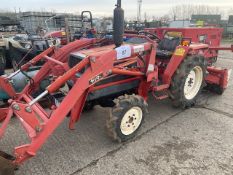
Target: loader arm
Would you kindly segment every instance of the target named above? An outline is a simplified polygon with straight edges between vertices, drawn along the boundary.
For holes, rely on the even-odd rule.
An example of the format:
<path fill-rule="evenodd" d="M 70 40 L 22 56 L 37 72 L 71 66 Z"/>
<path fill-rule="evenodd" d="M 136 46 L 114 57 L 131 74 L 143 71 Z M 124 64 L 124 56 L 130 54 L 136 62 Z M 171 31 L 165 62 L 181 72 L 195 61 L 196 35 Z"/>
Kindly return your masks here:
<path fill-rule="evenodd" d="M 17 164 L 19 164 L 31 157 L 35 155 L 36 153 L 41 147 L 47 139 L 52 133 L 59 125 L 64 119 L 69 112 L 80 99 L 88 88 L 92 85 L 89 81 L 94 78 L 100 74 L 104 74 L 102 75 L 105 76 L 107 71 L 112 68 L 113 64 L 113 59 L 105 59 L 111 57 L 116 53 L 113 51 L 96 60 L 95 64 L 100 65 L 96 69 L 90 66 L 83 75 L 77 81 L 74 86 L 69 93 L 65 98 L 60 105 L 52 114 L 49 120 L 42 127 L 40 132 L 34 133 L 36 134 L 32 141 L 33 142 L 29 145 L 22 146 L 15 149 L 15 152 L 17 156 L 15 162 Z M 90 63 L 90 58 L 86 58 L 86 59 L 66 73 L 63 77 L 59 78 L 53 83 L 48 87 L 46 93 L 52 93 L 56 91 L 62 85 L 64 81 L 66 81 L 71 78 L 74 74 L 81 70 L 82 68 Z M 37 101 L 33 104 L 33 100 L 29 102 L 29 106 L 34 106 Z M 103 60 L 109 60 L 104 62 Z M 36 132 L 36 128 L 34 128 L 35 132 Z M 22 116 L 18 116 L 19 118 Z"/>
<path fill-rule="evenodd" d="M 146 74 L 134 68 L 130 69 L 125 69 L 125 66 L 131 64 L 137 60 L 137 56 L 136 55 L 143 51 L 151 51 L 152 47 L 152 43 L 144 43 L 146 44 L 135 46 L 130 46 L 128 45 L 113 49 L 99 56 L 94 57 L 92 56 L 88 56 L 71 69 L 67 70 L 65 66 L 63 68 L 64 74 L 54 74 L 57 75 L 61 75 L 55 79 L 55 81 L 50 84 L 43 93 L 33 99 L 31 94 L 37 87 L 27 85 L 21 93 L 17 95 L 17 98 L 9 100 L 9 108 L 4 108 L 0 109 L 1 118 L 0 119 L 3 120 L 2 126 L 0 129 L 0 138 L 2 137 L 7 126 L 12 116 L 15 115 L 19 120 L 25 129 L 32 142 L 15 148 L 15 159 L 12 163 L 17 166 L 35 155 L 49 137 L 65 118 L 71 110 L 71 116 L 69 125 L 70 129 L 74 129 L 74 125 L 79 119 L 89 91 L 94 85 L 106 77 L 113 75 L 128 75 L 136 77 L 144 77 Z M 76 77 L 75 84 L 64 98 L 59 106 L 52 110 L 50 115 L 42 108 L 38 102 L 44 97 L 49 94 L 52 94 L 56 92 L 69 80 L 74 78 Z M 38 84 L 44 77 L 53 73 L 53 69 L 55 69 L 56 65 L 66 65 L 68 52 L 65 54 L 60 50 L 49 56 L 42 54 L 41 58 L 37 57 L 36 61 L 43 58 L 47 58 L 47 63 L 43 66 L 33 79 Z M 68 48 L 70 53 L 73 50 L 88 47 L 96 41 L 91 40 L 78 42 L 79 46 L 73 45 L 76 49 Z M 85 71 L 78 79 L 76 76 L 85 67 Z M 115 67 L 114 63 L 125 60 L 126 61 Z M 155 50 L 150 57 L 150 59 L 155 59 Z M 131 54 L 124 54 L 129 53 Z"/>
<path fill-rule="evenodd" d="M 46 91 L 33 100 L 30 95 L 26 94 L 21 95 L 20 101 L 16 101 L 12 100 L 9 109 L 7 116 L 3 123 L 2 127 L 0 131 L 1 136 L 2 136 L 7 125 L 12 117 L 13 113 L 19 118 L 27 132 L 29 136 L 32 140 L 31 144 L 24 145 L 19 147 L 15 148 L 15 159 L 14 163 L 18 165 L 26 160 L 31 157 L 35 155 L 38 150 L 52 133 L 64 119 L 69 112 L 85 93 L 88 88 L 98 81 L 91 83 L 91 80 L 94 79 L 101 74 L 101 79 L 108 75 L 107 72 L 114 67 L 113 66 L 114 58 L 116 58 L 116 53 L 114 49 L 108 53 L 102 56 L 95 60 L 95 63 L 91 62 L 89 57 L 85 59 L 76 66 L 71 69 L 62 76 L 57 79 L 48 87 Z M 63 84 L 78 72 L 85 66 L 88 66 L 88 68 L 82 76 L 78 79 L 73 87 L 57 109 L 53 111 L 51 117 L 48 119 L 44 112 L 40 112 L 40 117 L 43 122 L 42 124 L 37 118 L 38 111 L 41 111 L 41 109 L 37 103 L 39 99 L 40 99 L 47 94 L 56 92 Z M 22 101 L 26 101 L 26 103 Z"/>

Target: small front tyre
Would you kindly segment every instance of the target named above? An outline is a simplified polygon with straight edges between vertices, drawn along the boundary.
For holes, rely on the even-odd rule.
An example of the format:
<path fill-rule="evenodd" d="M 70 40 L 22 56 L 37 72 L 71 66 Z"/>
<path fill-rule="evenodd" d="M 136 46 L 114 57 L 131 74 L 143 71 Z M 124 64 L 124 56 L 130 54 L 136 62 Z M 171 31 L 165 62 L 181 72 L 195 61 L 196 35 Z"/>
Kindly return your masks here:
<path fill-rule="evenodd" d="M 115 106 L 111 109 L 109 117 L 107 121 L 107 127 L 109 136 L 115 141 L 124 142 L 134 137 L 141 126 L 144 120 L 144 118 L 148 111 L 147 109 L 148 105 L 147 104 L 143 98 L 137 95 L 124 95 L 126 96 L 121 96 L 118 98 L 114 100 L 115 104 Z"/>

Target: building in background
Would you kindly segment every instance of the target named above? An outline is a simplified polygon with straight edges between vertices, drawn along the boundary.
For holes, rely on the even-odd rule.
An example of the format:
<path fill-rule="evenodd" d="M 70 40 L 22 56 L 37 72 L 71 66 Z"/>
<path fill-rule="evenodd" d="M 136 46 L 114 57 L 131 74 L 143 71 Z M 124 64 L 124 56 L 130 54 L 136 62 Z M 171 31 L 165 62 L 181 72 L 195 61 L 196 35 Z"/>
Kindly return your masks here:
<path fill-rule="evenodd" d="M 109 18 L 97 18 L 93 19 L 93 23 L 95 28 L 97 32 L 102 33 L 100 32 L 112 31 L 113 29 L 113 18 L 111 17 L 107 17 Z"/>
<path fill-rule="evenodd" d="M 145 22 L 146 28 L 151 28 L 164 27 L 168 27 L 169 26 L 169 22 L 168 21 L 164 22 L 166 21 L 157 20 L 157 21 L 154 20 L 150 22 Z"/>
<path fill-rule="evenodd" d="M 64 14 L 57 14 L 56 18 L 55 19 L 55 25 L 53 30 L 49 30 L 51 31 L 55 31 L 55 29 L 57 30 L 68 29 L 69 31 L 69 35 L 70 33 L 71 37 L 77 32 L 81 32 L 82 28 L 82 22 L 81 15 L 70 14 L 66 14 L 62 13 Z"/>
<path fill-rule="evenodd" d="M 2 15 L 1 17 L 0 15 L 0 32 L 8 32 L 17 31 L 20 25 L 19 21 L 14 18 L 13 18 L 6 16 Z"/>
<path fill-rule="evenodd" d="M 223 34 L 224 37 L 227 37 L 228 33 L 227 34 L 228 20 L 221 20 L 220 27 L 224 29 Z"/>
<path fill-rule="evenodd" d="M 215 14 L 217 15 L 211 15 L 199 14 L 197 15 L 192 15 L 191 19 L 192 23 L 195 23 L 196 25 L 201 27 L 200 24 L 201 26 L 201 22 L 203 26 L 212 26 L 219 27 L 221 23 L 221 15 Z"/>
<path fill-rule="evenodd" d="M 42 30 L 42 29 L 46 30 L 48 28 L 46 27 L 53 28 L 54 28 L 55 25 L 54 20 L 49 20 L 47 23 L 47 27 L 45 21 L 48 19 L 53 17 L 54 15 L 55 17 L 55 13 L 47 12 L 34 12 L 28 11 L 30 12 L 25 12 L 19 13 L 19 15 L 20 23 L 26 33 L 34 34 L 38 33 L 38 30 Z"/>
<path fill-rule="evenodd" d="M 228 21 L 227 30 L 227 34 L 229 38 L 233 39 L 233 15 L 230 15 Z"/>
<path fill-rule="evenodd" d="M 58 13 L 58 14 L 50 12 L 22 12 L 24 13 L 20 13 L 19 17 L 21 26 L 22 26 L 27 33 L 33 34 L 38 33 L 39 30 L 44 30 L 47 32 L 59 30 L 64 29 L 66 26 L 66 24 L 69 28 L 71 33 L 73 33 L 77 30 L 81 30 L 80 29 L 82 26 L 81 20 L 81 16 L 72 14 Z"/>
<path fill-rule="evenodd" d="M 228 24 L 231 25 L 233 25 L 233 15 L 230 15 L 228 20 Z"/>
<path fill-rule="evenodd" d="M 17 13 L 9 12 L 4 12 L 0 13 L 0 32 L 18 32 L 22 31 L 26 32 L 30 34 L 37 34 L 41 32 L 44 33 L 53 31 L 64 30 L 69 31 L 69 34 L 72 36 L 76 33 L 85 31 L 85 29 L 91 28 L 87 22 L 84 26 L 83 24 L 81 15 L 77 14 L 58 13 L 50 12 L 35 12 L 29 11 L 27 12 L 21 12 Z M 176 28 L 191 27 L 219 27 L 224 28 L 223 36 L 233 38 L 233 15 L 229 16 L 229 20 L 221 20 L 221 15 L 215 14 L 216 15 L 196 14 L 191 16 L 191 20 L 177 20 L 169 22 L 169 18 L 164 21 L 163 18 L 158 18 L 158 20 L 154 20 L 142 22 L 132 21 L 126 21 L 126 30 L 142 30 L 145 28 L 153 28 L 167 26 Z M 104 17 L 102 18 L 94 18 L 93 22 L 95 30 L 100 33 L 111 31 L 113 27 L 113 19 L 110 17 Z M 88 18 L 88 16 L 85 17 Z"/>
<path fill-rule="evenodd" d="M 186 20 L 178 20 L 170 22 L 169 27 L 172 28 L 178 28 L 191 27 L 195 25 L 190 22 L 192 21 Z"/>

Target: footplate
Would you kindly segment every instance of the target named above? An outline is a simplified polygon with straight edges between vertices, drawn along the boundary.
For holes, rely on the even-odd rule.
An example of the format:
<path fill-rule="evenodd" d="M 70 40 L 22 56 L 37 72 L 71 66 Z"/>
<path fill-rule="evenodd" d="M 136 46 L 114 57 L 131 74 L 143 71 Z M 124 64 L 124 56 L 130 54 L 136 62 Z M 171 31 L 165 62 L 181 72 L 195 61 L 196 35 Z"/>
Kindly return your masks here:
<path fill-rule="evenodd" d="M 14 157 L 4 152 L 0 151 L 0 175 L 14 175 L 14 172 L 16 168 L 16 166 L 12 163 L 15 159 Z"/>

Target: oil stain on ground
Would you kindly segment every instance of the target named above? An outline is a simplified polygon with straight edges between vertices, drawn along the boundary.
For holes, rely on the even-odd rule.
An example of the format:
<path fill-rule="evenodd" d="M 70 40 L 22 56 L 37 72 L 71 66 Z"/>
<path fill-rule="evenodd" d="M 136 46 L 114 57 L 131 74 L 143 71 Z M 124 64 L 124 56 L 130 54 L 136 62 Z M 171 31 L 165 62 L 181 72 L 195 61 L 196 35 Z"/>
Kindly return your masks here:
<path fill-rule="evenodd" d="M 148 156 L 147 156 L 143 159 L 139 159 L 135 158 L 135 162 L 144 166 L 147 166 L 150 170 L 151 174 L 155 174 L 153 173 L 160 174 L 165 173 L 165 172 L 170 174 L 173 175 L 179 174 L 181 167 L 184 168 L 185 162 L 190 160 L 192 161 L 196 158 L 188 152 L 192 152 L 198 146 L 191 140 L 182 140 L 177 137 L 173 137 L 173 139 L 161 145 L 154 145 L 148 152 Z M 206 167 L 198 167 L 197 169 L 199 168 L 205 170 L 206 170 Z M 161 166 L 161 163 L 164 164 L 164 167 L 158 166 L 160 164 Z M 174 164 L 170 164 L 170 162 L 177 162 Z M 170 165 L 170 167 L 169 168 L 166 166 Z"/>

